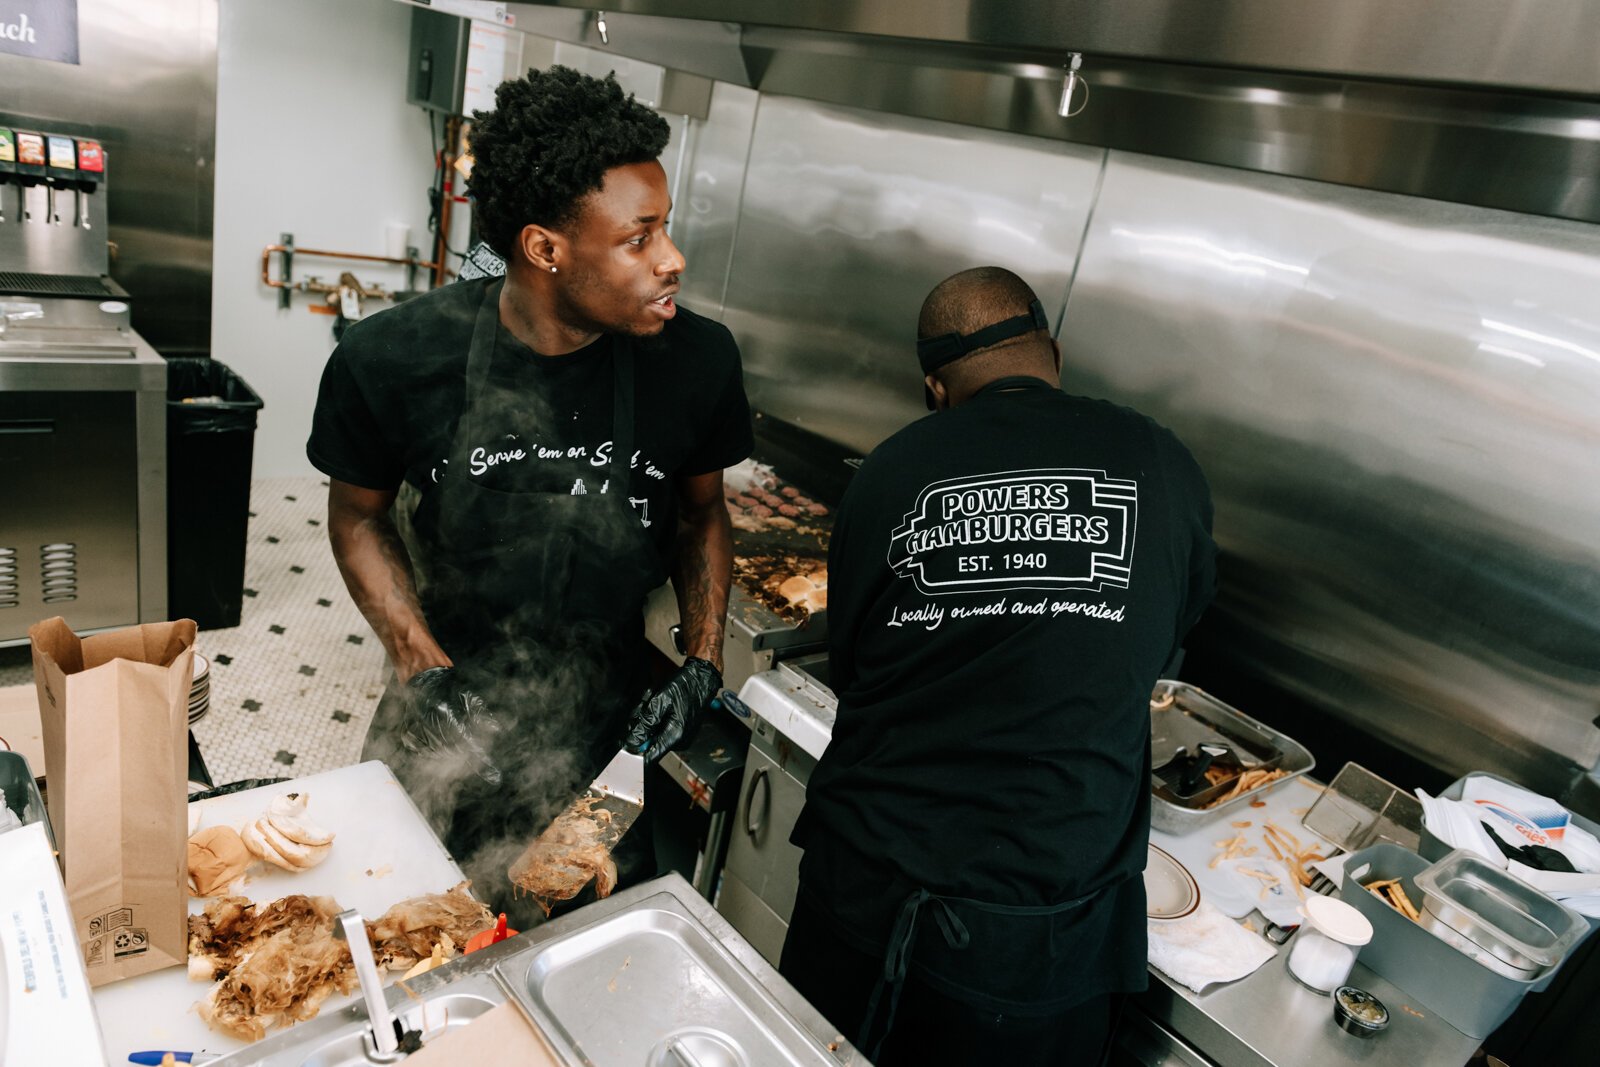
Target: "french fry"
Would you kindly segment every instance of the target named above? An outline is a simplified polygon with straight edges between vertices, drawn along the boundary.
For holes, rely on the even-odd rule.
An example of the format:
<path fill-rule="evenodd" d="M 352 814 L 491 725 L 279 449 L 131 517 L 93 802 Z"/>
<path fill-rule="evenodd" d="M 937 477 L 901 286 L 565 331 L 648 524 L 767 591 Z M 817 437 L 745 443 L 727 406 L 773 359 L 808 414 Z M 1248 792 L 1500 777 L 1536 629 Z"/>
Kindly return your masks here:
<path fill-rule="evenodd" d="M 1215 807 L 1262 786 L 1287 776 L 1287 772 L 1280 769 L 1255 768 L 1244 772 L 1238 777 L 1228 791 L 1208 804 L 1207 807 Z"/>
<path fill-rule="evenodd" d="M 1398 883 L 1390 888 L 1401 911 L 1410 919 L 1415 922 L 1420 920 L 1420 912 L 1411 902 L 1404 891 L 1403 887 Z"/>

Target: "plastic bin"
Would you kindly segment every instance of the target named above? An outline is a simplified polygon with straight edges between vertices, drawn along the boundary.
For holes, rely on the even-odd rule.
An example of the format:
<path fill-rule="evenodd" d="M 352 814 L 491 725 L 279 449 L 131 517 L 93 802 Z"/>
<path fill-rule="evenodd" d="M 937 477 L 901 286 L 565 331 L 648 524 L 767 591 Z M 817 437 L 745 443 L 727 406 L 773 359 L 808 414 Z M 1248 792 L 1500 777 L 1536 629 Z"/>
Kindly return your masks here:
<path fill-rule="evenodd" d="M 1399 878 L 1408 897 L 1420 907 L 1424 896 L 1415 884 L 1415 876 L 1432 864 L 1421 856 L 1391 844 L 1378 844 L 1352 854 L 1346 864 L 1341 898 L 1355 906 L 1373 925 L 1373 939 L 1358 953 L 1360 962 L 1410 995 L 1420 1005 L 1471 1038 L 1487 1037 L 1516 1010 L 1526 993 L 1546 989 L 1559 971 L 1559 965 L 1536 979 L 1523 981 L 1500 975 L 1464 955 L 1362 887 L 1375 879 Z"/>
<path fill-rule="evenodd" d="M 243 597 L 245 553 L 255 426 L 263 401 L 236 373 L 220 362 L 205 358 L 168 359 L 168 609 L 170 618 L 192 618 L 201 630 L 239 626 Z"/>
<path fill-rule="evenodd" d="M 1457 780 L 1438 795 L 1441 799 L 1458 800 L 1462 798 L 1467 780 L 1473 778 L 1485 778 L 1522 789 L 1528 788 L 1503 777 L 1486 772 L 1471 772 Z M 1452 851 L 1452 847 L 1431 833 L 1424 823 L 1420 830 L 1419 853 L 1427 860 L 1440 860 Z M 1571 811 L 1571 822 L 1600 838 L 1600 824 Z"/>

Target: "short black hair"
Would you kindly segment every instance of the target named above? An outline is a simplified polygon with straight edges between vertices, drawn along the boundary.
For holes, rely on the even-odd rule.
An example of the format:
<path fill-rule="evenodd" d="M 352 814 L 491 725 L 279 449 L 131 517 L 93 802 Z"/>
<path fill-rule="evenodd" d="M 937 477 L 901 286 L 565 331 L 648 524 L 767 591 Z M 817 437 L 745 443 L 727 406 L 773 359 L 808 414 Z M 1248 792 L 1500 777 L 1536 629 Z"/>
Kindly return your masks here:
<path fill-rule="evenodd" d="M 474 163 L 468 182 L 479 232 L 493 249 L 506 259 L 512 258 L 519 232 L 529 223 L 558 229 L 576 219 L 582 198 L 602 187 L 605 172 L 617 167 L 656 160 L 670 139 L 670 126 L 659 114 L 625 94 L 612 73 L 602 80 L 560 65 L 499 84 L 494 112 L 474 111 L 469 143 Z"/>
<path fill-rule="evenodd" d="M 1030 286 L 1015 273 L 999 266 L 983 266 L 962 271 L 945 279 L 931 291 L 922 306 L 918 322 L 918 339 L 953 333 L 964 335 L 1016 316 L 1029 314 L 1031 303 L 1037 298 Z"/>

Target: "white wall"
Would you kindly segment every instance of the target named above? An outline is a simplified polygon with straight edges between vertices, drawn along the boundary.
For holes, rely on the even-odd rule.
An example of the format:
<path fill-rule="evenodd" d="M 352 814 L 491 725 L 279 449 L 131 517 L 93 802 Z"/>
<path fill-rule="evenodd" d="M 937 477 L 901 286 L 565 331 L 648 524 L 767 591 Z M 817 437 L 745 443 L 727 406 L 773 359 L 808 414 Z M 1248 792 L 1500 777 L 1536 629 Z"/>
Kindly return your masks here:
<path fill-rule="evenodd" d="M 304 454 L 320 372 L 333 345 L 332 318 L 307 311 L 315 296 L 295 293 L 290 310 L 279 311 L 277 293 L 259 282 L 260 249 L 290 231 L 301 246 L 384 255 L 386 224 L 409 224 L 412 241 L 429 257 L 426 192 L 434 173 L 426 113 L 405 103 L 411 7 L 391 0 L 219 0 L 212 355 L 237 371 L 265 400 L 255 442 L 254 477 L 274 477 L 312 472 Z M 400 268 L 296 257 L 294 275 L 314 273 L 335 281 L 342 269 L 353 269 L 363 284 L 404 287 Z"/>

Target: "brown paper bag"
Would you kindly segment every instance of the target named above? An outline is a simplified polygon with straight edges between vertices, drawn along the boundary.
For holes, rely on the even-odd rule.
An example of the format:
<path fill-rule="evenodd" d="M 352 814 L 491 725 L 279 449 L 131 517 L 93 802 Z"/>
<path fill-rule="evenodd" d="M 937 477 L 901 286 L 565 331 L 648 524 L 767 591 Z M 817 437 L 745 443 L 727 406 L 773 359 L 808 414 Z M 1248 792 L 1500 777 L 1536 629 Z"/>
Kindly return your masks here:
<path fill-rule="evenodd" d="M 92 986 L 187 962 L 185 875 L 187 760 L 187 706 L 192 677 L 196 624 L 189 620 L 140 626 L 80 639 L 59 616 L 34 625 L 29 631 L 45 752 L 47 810 L 61 855 L 67 895 Z"/>

